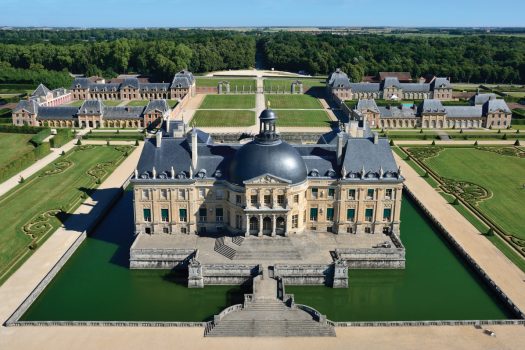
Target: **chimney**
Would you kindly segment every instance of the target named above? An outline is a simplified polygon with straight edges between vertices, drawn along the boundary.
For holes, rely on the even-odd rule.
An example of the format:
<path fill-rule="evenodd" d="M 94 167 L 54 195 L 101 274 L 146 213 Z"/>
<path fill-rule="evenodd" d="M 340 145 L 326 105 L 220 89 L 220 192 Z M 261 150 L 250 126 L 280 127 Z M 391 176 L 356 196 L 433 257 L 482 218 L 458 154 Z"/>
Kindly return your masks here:
<path fill-rule="evenodd" d="M 351 137 L 357 137 L 358 125 L 358 121 L 350 121 L 350 131 L 349 133 Z"/>
<path fill-rule="evenodd" d="M 378 144 L 378 132 L 373 132 L 373 140 L 374 144 Z"/>
<path fill-rule="evenodd" d="M 191 145 L 192 153 L 191 151 L 192 165 L 192 169 L 196 169 L 198 160 L 198 156 L 197 137 L 197 132 L 195 128 L 193 128 L 192 131 L 192 138 Z"/>
<path fill-rule="evenodd" d="M 343 133 L 339 133 L 337 136 L 338 140 L 337 141 L 337 164 L 340 165 L 342 164 L 343 158 L 343 150 L 345 142 L 344 141 L 344 135 Z"/>
<path fill-rule="evenodd" d="M 158 132 L 157 130 L 156 137 L 156 147 L 159 148 L 161 147 L 162 137 L 162 132 L 160 129 Z"/>

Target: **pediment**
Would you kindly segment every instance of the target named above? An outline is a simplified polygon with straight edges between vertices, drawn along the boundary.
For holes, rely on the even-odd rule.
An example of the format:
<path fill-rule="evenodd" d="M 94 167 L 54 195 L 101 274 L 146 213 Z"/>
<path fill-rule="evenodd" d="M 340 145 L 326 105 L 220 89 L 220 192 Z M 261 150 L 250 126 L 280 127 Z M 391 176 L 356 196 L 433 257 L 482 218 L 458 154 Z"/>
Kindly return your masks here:
<path fill-rule="evenodd" d="M 268 173 L 261 175 L 248 180 L 244 181 L 244 184 L 290 184 L 291 182 L 290 180 L 284 179 Z"/>

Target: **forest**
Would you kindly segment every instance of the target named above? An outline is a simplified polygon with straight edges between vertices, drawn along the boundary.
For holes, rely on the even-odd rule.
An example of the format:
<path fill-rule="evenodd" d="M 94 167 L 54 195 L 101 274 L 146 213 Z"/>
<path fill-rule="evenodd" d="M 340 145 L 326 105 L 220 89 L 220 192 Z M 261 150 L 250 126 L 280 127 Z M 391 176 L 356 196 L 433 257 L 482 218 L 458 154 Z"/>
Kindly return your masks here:
<path fill-rule="evenodd" d="M 188 69 L 197 74 L 210 71 L 256 67 L 256 56 L 260 61 L 257 65 L 280 70 L 305 71 L 313 75 L 326 75 L 339 66 L 349 74 L 353 81 L 360 81 L 364 75 L 374 75 L 381 71 L 408 71 L 415 77 L 431 74 L 450 77 L 453 82 L 488 83 L 525 83 L 525 37 L 484 34 L 442 36 L 404 36 L 367 34 L 351 35 L 314 34 L 290 32 L 269 33 L 260 31 L 154 29 L 20 30 L 0 30 L 0 82 L 47 83 L 52 87 L 61 86 L 68 73 L 103 76 L 108 79 L 122 73 L 138 73 L 150 76 L 155 81 L 170 81 L 174 73 L 182 69 Z"/>

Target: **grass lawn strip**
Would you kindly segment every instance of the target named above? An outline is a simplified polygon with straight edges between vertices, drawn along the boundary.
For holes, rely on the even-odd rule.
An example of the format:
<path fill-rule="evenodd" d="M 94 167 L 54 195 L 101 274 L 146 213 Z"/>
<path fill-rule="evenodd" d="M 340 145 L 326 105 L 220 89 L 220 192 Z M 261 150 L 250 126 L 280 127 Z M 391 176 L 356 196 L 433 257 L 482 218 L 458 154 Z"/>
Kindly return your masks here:
<path fill-rule="evenodd" d="M 265 102 L 267 106 L 270 100 L 270 108 L 275 109 L 324 109 L 318 99 L 309 95 L 292 94 L 265 94 Z"/>
<path fill-rule="evenodd" d="M 18 158 L 22 155 L 33 150 L 34 146 L 28 141 L 35 135 L 31 134 L 5 133 L 0 133 L 0 150 L 2 150 L 0 153 L 0 167 L 1 167 L 14 160 Z"/>
<path fill-rule="evenodd" d="M 196 125 L 196 127 L 240 127 L 251 126 L 255 124 L 255 114 L 253 111 L 239 110 L 198 110 L 193 117 L 191 123 Z"/>
<path fill-rule="evenodd" d="M 198 109 L 250 109 L 255 108 L 255 95 L 206 95 L 206 96 Z"/>
<path fill-rule="evenodd" d="M 86 146 L 77 147 L 55 161 L 0 198 L 0 219 L 3 224 L 0 231 L 0 282 L 8 276 L 3 274 L 19 259 L 30 252 L 29 246 L 44 239 L 58 228 L 67 217 L 76 209 L 88 192 L 94 190 L 118 165 L 133 148 L 128 146 Z"/>
<path fill-rule="evenodd" d="M 236 90 L 240 92 L 243 91 L 243 86 L 245 91 L 250 91 L 255 91 L 256 85 L 256 79 L 240 79 L 225 77 L 220 78 L 196 77 L 196 87 L 218 87 L 218 82 L 226 81 L 230 83 L 230 90 L 233 94 Z"/>
<path fill-rule="evenodd" d="M 286 127 L 290 126 L 297 127 L 329 127 L 331 122 L 329 118 L 327 113 L 323 110 L 281 110 L 276 112 L 278 117 L 277 122 L 277 127 Z"/>

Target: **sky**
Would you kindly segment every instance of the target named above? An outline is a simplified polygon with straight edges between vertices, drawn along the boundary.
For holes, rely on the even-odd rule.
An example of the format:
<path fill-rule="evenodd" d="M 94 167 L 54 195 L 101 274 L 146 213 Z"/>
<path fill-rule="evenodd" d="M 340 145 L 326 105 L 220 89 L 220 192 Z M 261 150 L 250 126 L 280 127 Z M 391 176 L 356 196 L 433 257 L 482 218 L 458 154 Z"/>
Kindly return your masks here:
<path fill-rule="evenodd" d="M 245 26 L 249 27 L 280 26 L 345 26 L 450 27 L 525 27 L 525 0 L 439 0 L 435 1 L 413 0 L 214 0 L 7 0 L 0 0 L 0 26 L 105 27 L 230 27 Z"/>

